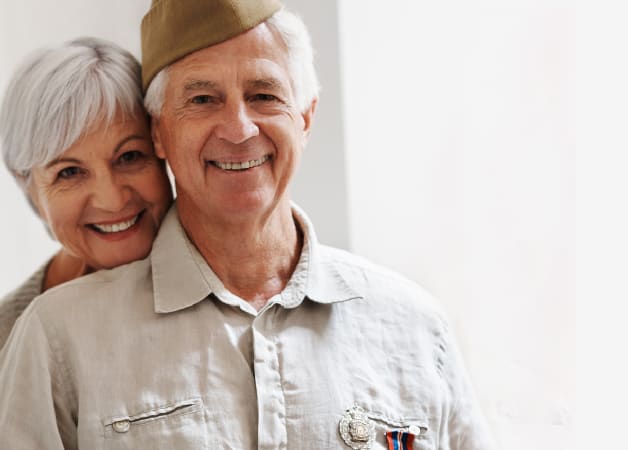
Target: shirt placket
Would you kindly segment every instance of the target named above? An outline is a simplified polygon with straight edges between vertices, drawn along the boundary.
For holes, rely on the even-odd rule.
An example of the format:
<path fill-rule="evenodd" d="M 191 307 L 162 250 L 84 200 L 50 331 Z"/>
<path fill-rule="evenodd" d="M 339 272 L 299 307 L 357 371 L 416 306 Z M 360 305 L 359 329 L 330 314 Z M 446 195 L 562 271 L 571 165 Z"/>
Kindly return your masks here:
<path fill-rule="evenodd" d="M 257 393 L 258 415 L 258 449 L 263 450 L 287 449 L 286 409 L 279 363 L 279 355 L 273 328 L 273 318 L 279 306 L 275 305 L 257 316 L 253 322 L 253 351 L 255 380 Z"/>

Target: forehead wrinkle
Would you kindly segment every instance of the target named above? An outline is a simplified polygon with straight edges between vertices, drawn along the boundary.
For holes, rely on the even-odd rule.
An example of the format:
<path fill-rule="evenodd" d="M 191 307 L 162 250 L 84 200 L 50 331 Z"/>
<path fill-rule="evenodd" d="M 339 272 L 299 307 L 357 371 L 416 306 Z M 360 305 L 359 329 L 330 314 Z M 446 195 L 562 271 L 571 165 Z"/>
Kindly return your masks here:
<path fill-rule="evenodd" d="M 184 82 L 183 88 L 184 92 L 196 91 L 201 90 L 211 89 L 215 89 L 219 86 L 216 82 L 207 80 L 199 80 L 193 79 L 195 80 L 189 80 Z"/>

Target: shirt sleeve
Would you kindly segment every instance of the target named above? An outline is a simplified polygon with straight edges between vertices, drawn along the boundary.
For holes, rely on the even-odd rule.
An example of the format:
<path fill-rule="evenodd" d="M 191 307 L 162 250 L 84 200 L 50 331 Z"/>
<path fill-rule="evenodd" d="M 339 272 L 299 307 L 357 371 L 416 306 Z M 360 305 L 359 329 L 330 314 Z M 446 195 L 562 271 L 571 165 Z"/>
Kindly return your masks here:
<path fill-rule="evenodd" d="M 55 346 L 36 311 L 31 307 L 18 321 L 8 340 L 0 353 L 0 448 L 16 450 L 38 449 L 53 450 L 76 449 L 76 426 L 73 417 L 68 385 L 67 375 L 54 351 Z"/>
<path fill-rule="evenodd" d="M 448 357 L 445 368 L 445 372 L 449 381 L 449 386 L 452 397 L 452 403 L 446 427 L 447 431 L 446 440 L 449 446 L 443 447 L 453 450 L 493 450 L 497 448 L 488 429 L 487 423 L 477 400 L 471 383 L 465 368 L 460 352 L 453 336 L 447 331 L 445 342 Z"/>

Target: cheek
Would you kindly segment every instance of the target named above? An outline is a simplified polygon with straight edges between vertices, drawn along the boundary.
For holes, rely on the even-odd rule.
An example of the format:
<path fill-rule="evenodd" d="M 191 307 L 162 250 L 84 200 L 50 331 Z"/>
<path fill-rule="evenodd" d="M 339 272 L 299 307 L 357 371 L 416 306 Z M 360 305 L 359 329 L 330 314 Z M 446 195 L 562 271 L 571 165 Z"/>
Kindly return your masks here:
<path fill-rule="evenodd" d="M 299 161 L 304 143 L 302 135 L 298 133 L 298 130 L 290 129 L 288 132 L 278 133 L 278 137 L 275 142 L 280 152 L 282 152 L 281 158 L 287 161 L 291 165 L 296 165 Z"/>
<path fill-rule="evenodd" d="M 67 217 L 72 214 L 68 212 L 75 209 L 74 201 L 71 196 L 69 196 L 57 193 L 46 193 L 38 192 L 37 199 L 37 205 L 41 218 L 47 223 L 50 228 L 60 228 L 63 224 L 67 222 Z"/>
<path fill-rule="evenodd" d="M 72 189 L 55 189 L 49 186 L 44 187 L 40 185 L 33 193 L 35 197 L 41 219 L 46 223 L 48 229 L 52 235 L 63 247 L 75 249 L 81 247 L 85 237 L 85 229 L 82 224 L 82 219 L 85 211 L 88 195 L 85 189 L 78 188 Z"/>
<path fill-rule="evenodd" d="M 143 201 L 151 205 L 158 215 L 163 213 L 169 205 L 172 198 L 172 194 L 169 180 L 166 173 L 165 169 L 159 161 L 156 161 L 154 165 L 148 168 L 146 172 L 134 180 L 135 189 Z"/>
<path fill-rule="evenodd" d="M 260 121 L 260 127 L 262 131 L 269 139 L 279 152 L 283 152 L 289 154 L 301 148 L 303 141 L 303 131 L 298 128 L 298 124 L 295 123 L 291 116 L 282 116 L 280 120 Z"/>
<path fill-rule="evenodd" d="M 166 153 L 166 160 L 169 165 L 175 174 L 185 168 L 189 164 L 188 160 L 189 158 L 185 158 L 181 153 L 181 149 L 185 149 L 189 148 L 189 144 L 186 142 L 182 142 L 176 143 L 172 142 L 168 149 Z"/>
<path fill-rule="evenodd" d="M 164 150 L 166 158 L 171 164 L 185 165 L 188 161 L 197 157 L 199 152 L 201 151 L 211 135 L 214 126 L 203 121 L 202 124 L 197 125 L 183 122 L 175 122 L 170 125 L 173 132 L 167 134 L 167 138 L 164 142 Z"/>
<path fill-rule="evenodd" d="M 82 228 L 80 222 L 82 207 L 78 204 L 71 201 L 67 201 L 62 204 L 50 205 L 46 212 L 46 222 L 52 233 L 61 243 L 62 245 L 66 245 L 70 244 L 77 239 Z"/>

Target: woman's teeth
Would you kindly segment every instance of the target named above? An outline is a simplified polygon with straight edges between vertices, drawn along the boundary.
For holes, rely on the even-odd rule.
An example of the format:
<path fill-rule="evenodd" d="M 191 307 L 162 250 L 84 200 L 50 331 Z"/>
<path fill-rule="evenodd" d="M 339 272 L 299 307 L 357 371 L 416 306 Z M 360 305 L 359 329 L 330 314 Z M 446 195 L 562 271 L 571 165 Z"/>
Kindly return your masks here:
<path fill-rule="evenodd" d="M 101 232 L 106 233 L 113 233 L 123 231 L 128 229 L 134 225 L 137 221 L 139 217 L 139 213 L 138 215 L 131 219 L 127 221 L 114 224 L 92 224 L 92 226 Z"/>
<path fill-rule="evenodd" d="M 233 171 L 250 169 L 261 165 L 269 159 L 269 155 L 265 155 L 260 159 L 241 162 L 227 162 L 211 161 L 212 164 L 221 169 L 226 170 L 231 170 Z"/>

